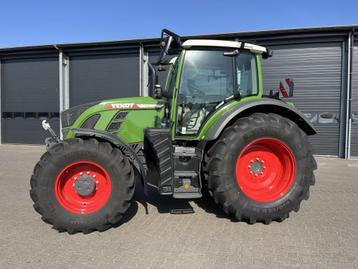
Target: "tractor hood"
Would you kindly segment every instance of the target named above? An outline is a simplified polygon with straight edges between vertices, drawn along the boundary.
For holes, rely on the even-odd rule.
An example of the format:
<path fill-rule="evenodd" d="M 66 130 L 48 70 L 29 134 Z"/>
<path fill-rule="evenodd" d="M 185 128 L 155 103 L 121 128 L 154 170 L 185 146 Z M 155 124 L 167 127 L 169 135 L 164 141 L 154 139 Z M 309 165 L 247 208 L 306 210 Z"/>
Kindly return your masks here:
<path fill-rule="evenodd" d="M 158 103 L 158 100 L 151 97 L 130 97 L 128 98 L 120 98 L 105 100 L 100 102 L 96 102 L 88 103 L 73 107 L 69 109 L 62 112 L 61 114 L 62 128 L 65 128 L 70 126 L 77 125 L 76 127 L 79 127 L 78 124 L 83 121 L 84 117 L 87 118 L 87 117 L 98 113 L 102 113 L 106 111 L 117 110 L 155 110 L 160 109 L 164 106 Z"/>
<path fill-rule="evenodd" d="M 161 124 L 164 114 L 164 104 L 159 100 L 149 97 L 129 97 L 127 98 L 119 98 L 106 100 L 99 102 L 85 104 L 71 108 L 61 113 L 62 131 L 64 139 L 74 138 L 76 133 L 72 130 L 84 129 L 82 130 L 92 130 L 106 132 L 116 136 L 127 143 L 136 143 L 143 142 L 144 136 L 144 129 L 149 128 L 158 128 Z"/>

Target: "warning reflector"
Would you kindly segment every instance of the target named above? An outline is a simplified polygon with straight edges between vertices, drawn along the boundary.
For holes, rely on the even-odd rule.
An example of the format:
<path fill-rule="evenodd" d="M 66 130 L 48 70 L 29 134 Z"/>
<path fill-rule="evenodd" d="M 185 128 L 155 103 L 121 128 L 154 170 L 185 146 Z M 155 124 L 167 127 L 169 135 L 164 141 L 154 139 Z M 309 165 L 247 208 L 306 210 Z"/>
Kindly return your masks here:
<path fill-rule="evenodd" d="M 284 79 L 280 80 L 279 87 L 280 92 L 283 98 L 292 97 L 293 95 L 294 83 L 292 79 L 286 78 L 288 79 Z"/>

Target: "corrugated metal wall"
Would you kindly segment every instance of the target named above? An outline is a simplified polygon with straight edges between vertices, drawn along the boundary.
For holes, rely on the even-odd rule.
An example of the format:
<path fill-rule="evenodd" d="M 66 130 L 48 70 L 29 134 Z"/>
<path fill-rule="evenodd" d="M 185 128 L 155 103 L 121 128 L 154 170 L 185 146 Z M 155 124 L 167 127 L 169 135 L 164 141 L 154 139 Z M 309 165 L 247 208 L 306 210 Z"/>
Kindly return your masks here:
<path fill-rule="evenodd" d="M 352 113 L 351 144 L 351 156 L 355 156 L 358 157 L 358 43 L 356 43 L 354 47 L 353 54 L 353 59 L 352 80 Z"/>
<path fill-rule="evenodd" d="M 275 51 L 273 57 L 263 61 L 263 66 L 264 88 L 267 90 L 274 89 L 278 89 L 278 84 L 280 79 L 289 78 L 293 78 L 295 83 L 294 96 L 287 101 L 293 101 L 297 108 L 303 112 L 317 130 L 318 135 L 310 137 L 312 143 L 316 154 L 334 155 L 338 157 L 339 151 L 339 123 L 342 70 L 342 42 L 332 42 L 330 43 L 320 42 L 318 43 L 312 43 L 281 45 L 273 45 L 269 46 Z"/>
<path fill-rule="evenodd" d="M 224 36 L 209 36 L 204 38 L 247 40 L 267 46 L 274 50 L 274 57 L 263 61 L 265 90 L 277 89 L 279 80 L 288 77 L 295 79 L 295 95 L 292 100 L 300 110 L 302 110 L 317 129 L 318 135 L 311 138 L 316 154 L 343 155 L 345 136 L 345 96 L 347 88 L 347 45 L 348 35 L 353 28 L 348 28 L 338 32 L 321 33 L 318 29 L 314 34 L 308 34 L 304 31 L 293 31 L 273 32 L 267 35 L 260 33 L 250 33 L 249 35 L 231 34 Z M 52 45 L 45 48 L 28 49 L 22 48 L 4 52 L 0 49 L 1 70 L 2 143 L 42 143 L 46 134 L 40 127 L 40 120 L 51 117 L 54 128 L 58 131 L 59 95 L 59 52 Z M 151 63 L 157 59 L 159 50 L 156 41 L 150 40 L 128 42 L 114 42 L 80 45 L 59 45 L 64 54 L 69 60 L 69 65 L 65 65 L 69 75 L 67 86 L 70 106 L 103 99 L 140 95 L 146 85 L 143 70 L 147 70 L 145 66 L 145 61 L 140 59 L 141 55 L 148 55 Z M 352 95 L 352 119 L 351 152 L 352 156 L 358 156 L 358 40 L 355 45 L 353 60 Z M 165 86 L 166 71 L 159 73 L 160 83 Z"/>
<path fill-rule="evenodd" d="M 138 53 L 120 53 L 104 55 L 94 55 L 76 56 L 70 57 L 70 106 L 73 106 L 89 102 L 106 99 L 121 97 L 138 96 L 139 94 L 140 83 L 139 68 L 139 50 Z"/>
<path fill-rule="evenodd" d="M 44 119 L 49 119 L 56 131 L 59 132 L 59 118 L 58 83 L 59 79 L 58 74 L 58 60 L 56 56 L 48 58 L 12 59 L 2 61 L 1 75 L 2 79 L 2 99 L 2 137 L 3 143 L 22 143 L 37 144 L 42 143 L 47 135 L 43 131 L 41 127 L 41 121 Z"/>

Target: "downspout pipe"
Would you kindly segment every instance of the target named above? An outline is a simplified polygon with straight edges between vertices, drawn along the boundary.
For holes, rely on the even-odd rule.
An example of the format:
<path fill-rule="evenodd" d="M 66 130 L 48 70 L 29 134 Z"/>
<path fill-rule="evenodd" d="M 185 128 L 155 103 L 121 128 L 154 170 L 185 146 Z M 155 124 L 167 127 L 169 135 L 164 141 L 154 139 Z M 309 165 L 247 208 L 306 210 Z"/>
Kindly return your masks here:
<path fill-rule="evenodd" d="M 349 33 L 348 38 L 348 48 L 347 75 L 347 80 L 346 87 L 347 85 L 346 108 L 346 131 L 345 152 L 345 159 L 349 159 L 350 157 L 351 145 L 351 129 L 352 121 L 351 114 L 352 92 L 352 75 L 353 59 L 354 37 L 354 29 L 355 31 L 354 27 Z"/>
<path fill-rule="evenodd" d="M 0 57 L 0 146 L 2 143 L 2 61 Z"/>

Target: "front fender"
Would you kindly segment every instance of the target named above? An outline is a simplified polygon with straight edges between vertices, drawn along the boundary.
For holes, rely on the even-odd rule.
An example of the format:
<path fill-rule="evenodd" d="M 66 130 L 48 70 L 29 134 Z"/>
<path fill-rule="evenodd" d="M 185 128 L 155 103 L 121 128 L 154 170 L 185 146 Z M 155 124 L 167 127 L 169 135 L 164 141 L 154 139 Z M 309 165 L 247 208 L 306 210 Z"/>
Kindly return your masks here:
<path fill-rule="evenodd" d="M 71 131 L 74 132 L 76 137 L 91 137 L 98 138 L 102 140 L 106 141 L 116 146 L 121 149 L 124 154 L 129 157 L 130 161 L 134 164 L 139 171 L 142 177 L 143 183 L 146 192 L 147 179 L 146 172 L 146 171 L 142 162 L 132 147 L 131 147 L 125 142 L 113 134 L 103 131 L 91 129 L 79 128 L 71 128 Z"/>
<path fill-rule="evenodd" d="M 232 123 L 237 118 L 259 112 L 266 113 L 275 113 L 287 118 L 288 118 L 294 122 L 308 135 L 313 135 L 317 133 L 311 123 L 306 120 L 302 112 L 284 102 L 280 100 L 269 98 L 261 98 L 263 99 L 243 102 L 236 106 L 232 109 L 224 113 L 217 122 L 213 125 L 208 134 L 205 140 L 209 140 L 208 141 L 217 139 L 227 125 Z"/>

